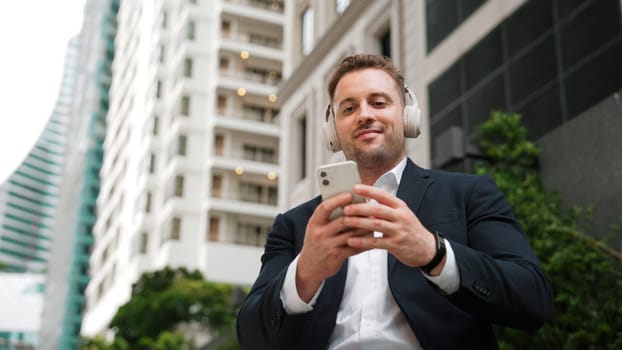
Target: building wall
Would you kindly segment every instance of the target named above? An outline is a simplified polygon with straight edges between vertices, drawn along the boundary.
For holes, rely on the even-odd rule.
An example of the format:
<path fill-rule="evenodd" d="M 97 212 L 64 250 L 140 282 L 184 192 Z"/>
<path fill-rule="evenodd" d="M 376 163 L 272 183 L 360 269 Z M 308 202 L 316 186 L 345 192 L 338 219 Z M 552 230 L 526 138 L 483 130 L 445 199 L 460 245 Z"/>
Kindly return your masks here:
<path fill-rule="evenodd" d="M 549 0 L 545 1 L 486 1 L 432 47 L 427 55 L 430 61 L 442 66 L 427 66 L 424 72 L 434 72 L 427 80 L 427 99 L 429 104 L 432 166 L 452 171 L 472 171 L 477 157 L 477 126 L 488 118 L 491 109 L 520 113 L 531 140 L 538 142 L 542 150 L 540 166 L 547 189 L 558 192 L 566 206 L 595 204 L 594 235 L 602 238 L 618 220 L 622 203 L 617 197 L 621 167 L 613 150 L 619 147 L 616 134 L 620 126 L 620 113 L 617 104 L 619 91 L 622 86 L 622 38 L 621 2 L 616 0 L 575 2 Z M 426 1 L 427 13 L 447 14 L 452 12 L 447 8 L 436 9 L 438 2 Z M 442 32 L 443 28 L 427 23 L 426 28 Z M 612 244 L 619 246 L 619 236 Z"/>
<path fill-rule="evenodd" d="M 566 207 L 577 205 L 583 206 L 594 205 L 594 217 L 592 233 L 597 238 L 605 237 L 613 224 L 619 223 L 622 216 L 622 158 L 617 150 L 622 150 L 622 110 L 621 91 L 618 92 L 595 105 L 560 127 L 547 134 L 537 142 L 541 149 L 540 160 L 541 175 L 546 188 L 560 194 Z M 615 249 L 622 250 L 622 235 L 618 235 L 609 242 Z"/>

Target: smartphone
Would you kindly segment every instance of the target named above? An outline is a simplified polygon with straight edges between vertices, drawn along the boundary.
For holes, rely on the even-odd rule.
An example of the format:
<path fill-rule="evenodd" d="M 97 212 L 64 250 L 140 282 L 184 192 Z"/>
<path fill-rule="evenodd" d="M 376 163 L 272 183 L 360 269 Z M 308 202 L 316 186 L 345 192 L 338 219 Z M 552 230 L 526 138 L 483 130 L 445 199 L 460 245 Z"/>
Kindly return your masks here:
<path fill-rule="evenodd" d="M 358 168 L 355 162 L 350 160 L 331 164 L 323 165 L 317 168 L 316 173 L 322 198 L 326 199 L 343 192 L 352 192 L 352 188 L 354 184 L 361 183 L 360 176 L 358 172 Z M 341 207 L 334 210 L 329 217 L 330 221 L 338 217 L 343 214 L 343 208 Z M 366 201 L 364 197 L 353 193 L 353 199 L 352 203 L 361 203 Z"/>

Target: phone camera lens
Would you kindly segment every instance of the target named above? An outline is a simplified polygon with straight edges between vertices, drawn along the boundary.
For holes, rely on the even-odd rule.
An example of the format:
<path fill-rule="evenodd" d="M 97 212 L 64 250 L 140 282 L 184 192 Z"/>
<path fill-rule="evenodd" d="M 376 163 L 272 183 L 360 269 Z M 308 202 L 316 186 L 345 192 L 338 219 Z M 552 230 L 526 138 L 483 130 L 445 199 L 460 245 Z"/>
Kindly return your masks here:
<path fill-rule="evenodd" d="M 325 177 L 327 175 L 326 172 L 322 171 L 321 170 L 320 175 L 321 177 Z"/>
<path fill-rule="evenodd" d="M 322 182 L 322 184 L 326 186 L 329 185 L 330 181 L 326 179 L 325 178 Z"/>

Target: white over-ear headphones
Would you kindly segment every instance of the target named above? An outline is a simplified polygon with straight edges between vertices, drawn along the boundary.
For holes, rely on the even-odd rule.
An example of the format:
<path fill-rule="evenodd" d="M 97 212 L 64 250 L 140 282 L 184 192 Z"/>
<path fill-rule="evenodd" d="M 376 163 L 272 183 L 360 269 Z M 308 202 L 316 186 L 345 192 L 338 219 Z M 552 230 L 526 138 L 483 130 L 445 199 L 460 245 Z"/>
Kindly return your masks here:
<path fill-rule="evenodd" d="M 411 104 L 405 105 L 403 112 L 404 128 L 404 137 L 409 138 L 416 138 L 421 133 L 419 128 L 421 112 L 416 97 L 408 87 L 404 85 L 405 93 L 411 100 Z M 336 133 L 334 112 L 331 104 L 328 104 L 325 116 L 321 122 L 324 143 L 329 150 L 333 152 L 337 152 L 341 150 L 341 146 Z"/>

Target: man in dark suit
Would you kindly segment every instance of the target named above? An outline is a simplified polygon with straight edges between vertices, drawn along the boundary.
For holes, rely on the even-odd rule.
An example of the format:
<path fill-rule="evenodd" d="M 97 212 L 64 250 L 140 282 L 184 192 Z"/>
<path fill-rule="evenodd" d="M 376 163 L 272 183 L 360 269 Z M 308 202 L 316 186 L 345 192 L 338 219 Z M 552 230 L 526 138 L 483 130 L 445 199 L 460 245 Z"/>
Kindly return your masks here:
<path fill-rule="evenodd" d="M 421 169 L 405 156 L 404 138 L 418 135 L 415 104 L 405 104 L 409 92 L 401 75 L 388 58 L 375 55 L 354 55 L 344 59 L 330 77 L 328 88 L 331 103 L 326 121 L 328 144 L 334 150 L 342 149 L 346 157 L 357 163 L 363 184 L 353 186 L 353 192 L 367 198 L 367 203 L 350 204 L 353 195 L 347 192 L 322 200 L 318 197 L 277 216 L 267 240 L 260 273 L 238 314 L 237 334 L 242 349 L 498 349 L 491 324 L 524 329 L 537 329 L 550 317 L 552 310 L 552 289 L 510 208 L 490 177 Z M 329 221 L 330 212 L 339 207 L 344 207 L 342 216 Z"/>

